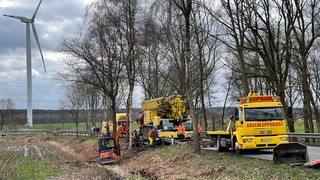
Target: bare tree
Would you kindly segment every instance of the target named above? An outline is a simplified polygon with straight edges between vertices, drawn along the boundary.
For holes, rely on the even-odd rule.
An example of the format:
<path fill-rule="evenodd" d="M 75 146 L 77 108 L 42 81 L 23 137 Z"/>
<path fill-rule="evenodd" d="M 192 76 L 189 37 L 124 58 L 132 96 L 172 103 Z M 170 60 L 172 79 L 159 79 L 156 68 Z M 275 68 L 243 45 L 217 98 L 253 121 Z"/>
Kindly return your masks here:
<path fill-rule="evenodd" d="M 249 92 L 249 83 L 246 63 L 245 56 L 245 35 L 247 27 L 244 20 L 245 18 L 245 11 L 247 7 L 245 5 L 245 1 L 229 0 L 221 0 L 221 6 L 214 8 L 216 9 L 207 8 L 208 10 L 215 19 L 220 26 L 221 24 L 221 30 L 217 33 L 212 35 L 217 38 L 229 48 L 231 49 L 230 54 L 227 56 L 233 55 L 236 57 L 240 72 L 242 89 L 243 95 L 247 95 Z"/>
<path fill-rule="evenodd" d="M 76 127 L 76 133 L 77 137 L 79 137 L 78 130 L 79 130 L 80 116 L 81 112 L 83 109 L 85 98 L 84 99 L 85 92 L 82 88 L 82 86 L 78 84 L 74 84 L 69 90 L 63 102 L 63 107 L 70 112 L 71 115 Z"/>
<path fill-rule="evenodd" d="M 73 57 L 72 61 L 67 62 L 68 70 L 66 73 L 60 73 L 60 76 L 70 81 L 90 84 L 102 92 L 103 97 L 108 98 L 108 101 L 103 102 L 109 102 L 108 107 L 112 110 L 113 132 L 116 132 L 116 122 L 117 98 L 119 91 L 120 81 L 124 79 L 125 75 L 123 70 L 125 66 L 124 58 L 124 51 L 126 51 L 123 31 L 123 27 L 119 18 L 117 10 L 106 1 L 96 1 L 87 9 L 86 22 L 89 26 L 84 32 L 79 32 L 76 37 L 66 38 L 60 43 L 60 50 Z"/>
<path fill-rule="evenodd" d="M 152 99 L 164 96 L 169 96 L 173 91 L 172 84 L 168 81 L 170 74 L 168 71 L 168 69 L 164 68 L 163 60 L 161 54 L 163 50 L 161 42 L 161 28 L 155 21 L 152 14 L 148 15 L 150 16 L 145 17 L 143 24 L 142 32 L 143 34 L 141 42 L 141 48 L 142 52 L 140 56 L 142 60 L 140 62 L 137 67 L 138 79 L 139 84 L 141 85 L 144 91 L 145 95 L 145 99 Z"/>
<path fill-rule="evenodd" d="M 316 107 L 312 94 L 310 87 L 310 72 L 308 71 L 309 67 L 309 56 L 310 52 L 316 41 L 320 36 L 320 23 L 318 19 L 320 18 L 320 0 L 313 0 L 309 1 L 305 0 L 294 0 L 292 6 L 289 8 L 296 8 L 295 11 L 296 13 L 290 18 L 293 22 L 295 26 L 293 28 L 293 37 L 296 42 L 293 49 L 294 49 L 296 53 L 295 66 L 298 72 L 300 79 L 301 87 L 302 85 L 303 104 L 304 124 L 306 133 L 314 133 L 314 129 L 312 113 L 312 107 L 310 106 Z M 319 124 L 320 120 L 319 112 L 317 108 L 314 108 L 317 124 Z"/>
<path fill-rule="evenodd" d="M 184 64 L 185 69 L 185 89 L 187 93 L 186 93 L 188 97 L 188 105 L 189 103 L 192 119 L 193 127 L 194 147 L 194 151 L 197 153 L 201 152 L 200 151 L 200 144 L 197 129 L 198 120 L 196 114 L 194 102 L 194 92 L 192 89 L 192 82 L 190 74 L 192 73 L 191 62 L 191 16 L 193 1 L 191 0 L 174 0 L 175 5 L 179 8 L 184 18 L 184 22 L 185 24 L 184 28 L 185 34 L 185 46 L 183 52 L 183 56 L 184 55 L 182 59 L 183 60 L 182 64 Z"/>
<path fill-rule="evenodd" d="M 13 108 L 14 110 L 14 105 L 13 101 L 9 98 L 10 99 L 4 99 L 0 98 L 0 119 L 1 117 L 0 126 L 0 130 L 4 129 L 3 128 L 3 125 L 8 121 L 11 115 Z"/>
<path fill-rule="evenodd" d="M 262 0 L 260 1 L 248 1 L 246 4 L 246 15 L 244 20 L 248 28 L 248 33 L 245 34 L 246 40 L 246 47 L 252 55 L 252 60 L 249 62 L 250 66 L 251 78 L 255 79 L 257 83 L 253 86 L 255 90 L 259 89 L 271 94 L 275 93 L 282 98 L 282 101 L 285 106 L 285 110 L 287 110 L 285 101 L 285 88 L 289 70 L 289 66 L 292 60 L 292 37 L 291 37 L 293 25 L 291 18 L 293 12 L 292 12 L 290 8 L 286 8 L 291 5 L 286 1 L 276 1 Z M 292 120 L 287 123 L 293 124 Z M 292 128 L 290 131 L 294 131 Z"/>
<path fill-rule="evenodd" d="M 318 58 L 319 56 L 319 43 L 318 41 L 316 45 L 310 54 L 310 75 L 311 75 L 309 79 L 311 84 L 311 88 L 314 95 L 314 99 L 312 103 L 314 109 L 319 109 L 320 101 L 320 91 L 319 93 L 320 85 L 320 62 Z M 316 119 L 316 124 L 318 131 L 317 130 L 318 134 L 320 131 L 320 127 L 319 114 L 315 113 Z"/>
<path fill-rule="evenodd" d="M 88 129 L 91 127 L 96 127 L 96 119 L 98 114 L 98 110 L 101 109 L 102 103 L 102 98 L 101 94 L 96 88 L 91 85 L 85 84 L 83 84 L 84 92 L 87 95 L 83 97 L 84 99 L 85 120 L 86 124 L 86 129 Z"/>
<path fill-rule="evenodd" d="M 217 39 L 209 35 L 214 30 L 213 25 L 213 19 L 202 7 L 206 5 L 203 3 L 200 5 L 195 4 L 195 6 L 193 9 L 191 18 L 192 22 L 193 41 L 192 41 L 194 49 L 193 55 L 192 60 L 193 58 L 193 66 L 197 68 L 192 68 L 192 81 L 194 85 L 193 89 L 195 89 L 196 93 L 199 98 L 202 118 L 204 126 L 204 131 L 206 131 L 208 126 L 206 108 L 205 97 L 206 91 L 210 91 L 210 89 L 207 89 L 205 84 L 208 78 L 212 78 L 212 76 L 215 71 L 220 52 L 219 48 L 221 45 Z"/>
<path fill-rule="evenodd" d="M 138 0 L 125 0 L 119 4 L 123 7 L 120 9 L 122 9 L 125 15 L 125 27 L 126 25 L 125 35 L 127 43 L 127 50 L 124 56 L 125 58 L 125 64 L 127 76 L 128 86 L 129 84 L 129 90 L 127 98 L 127 122 L 129 125 L 130 129 L 132 129 L 132 112 L 133 94 L 136 78 L 136 63 L 137 65 L 139 59 L 138 52 L 138 48 L 137 31 L 136 24 L 138 5 Z M 129 136 L 129 149 L 132 145 L 132 136 L 131 138 L 132 133 L 130 133 Z"/>

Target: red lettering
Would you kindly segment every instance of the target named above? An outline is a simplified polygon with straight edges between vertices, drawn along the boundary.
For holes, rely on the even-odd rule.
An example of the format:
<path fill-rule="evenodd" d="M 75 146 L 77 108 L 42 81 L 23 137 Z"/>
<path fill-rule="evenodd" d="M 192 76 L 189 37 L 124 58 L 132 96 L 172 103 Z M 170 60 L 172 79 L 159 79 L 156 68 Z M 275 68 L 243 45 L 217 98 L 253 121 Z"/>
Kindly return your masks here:
<path fill-rule="evenodd" d="M 266 127 L 279 126 L 283 126 L 283 122 L 259 122 L 261 123 L 257 122 L 253 122 L 255 123 L 247 123 L 247 127 Z"/>

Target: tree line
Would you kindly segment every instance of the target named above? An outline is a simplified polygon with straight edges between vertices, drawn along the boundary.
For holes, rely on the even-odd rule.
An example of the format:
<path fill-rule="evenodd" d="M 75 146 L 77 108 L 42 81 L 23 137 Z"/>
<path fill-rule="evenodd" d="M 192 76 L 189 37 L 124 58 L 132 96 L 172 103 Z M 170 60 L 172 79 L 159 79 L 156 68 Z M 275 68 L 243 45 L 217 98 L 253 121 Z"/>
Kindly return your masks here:
<path fill-rule="evenodd" d="M 281 97 L 286 111 L 290 108 L 302 108 L 305 133 L 320 131 L 319 100 L 320 102 L 319 89 L 320 84 L 318 51 L 319 47 L 319 15 L 320 9 L 319 0 L 291 0 L 287 1 L 277 0 L 223 0 L 217 1 L 196 0 L 98 0 L 87 6 L 83 24 L 79 28 L 74 34 L 62 37 L 58 50 L 68 55 L 65 61 L 66 67 L 58 73 L 57 80 L 67 85 L 71 89 L 62 103 L 64 107 L 74 110 L 73 117 L 77 120 L 77 111 L 84 107 L 91 111 L 93 118 L 95 110 L 102 106 L 115 124 L 115 114 L 120 106 L 127 107 L 128 121 L 132 120 L 132 104 L 134 88 L 138 86 L 142 87 L 145 100 L 159 97 L 179 94 L 184 96 L 190 107 L 193 123 L 196 127 L 199 117 L 206 131 L 209 127 L 207 119 L 213 118 L 208 116 L 208 110 L 212 110 L 217 96 L 224 96 L 225 103 L 247 95 L 251 91 L 267 94 L 275 94 Z M 294 126 L 295 116 L 287 118 L 289 132 L 294 132 Z M 195 151 L 199 151 L 199 143 L 195 142 Z M 194 136 L 198 136 L 194 126 Z"/>

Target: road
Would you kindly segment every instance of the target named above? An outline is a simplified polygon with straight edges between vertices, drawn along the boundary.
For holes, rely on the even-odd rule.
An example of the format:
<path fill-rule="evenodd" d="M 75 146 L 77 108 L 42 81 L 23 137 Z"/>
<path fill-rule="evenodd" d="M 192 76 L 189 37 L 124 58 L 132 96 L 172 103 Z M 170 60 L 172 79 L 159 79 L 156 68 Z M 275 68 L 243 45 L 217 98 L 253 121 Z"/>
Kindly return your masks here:
<path fill-rule="evenodd" d="M 268 160 L 272 161 L 273 157 L 273 151 L 271 150 L 261 150 L 254 153 L 249 153 L 243 156 L 249 157 L 253 157 L 252 158 Z M 315 161 L 320 159 L 320 147 L 312 146 L 307 146 L 307 149 L 309 157 L 309 162 Z"/>
<path fill-rule="evenodd" d="M 271 149 L 265 149 L 267 150 L 263 150 L 248 152 L 242 156 L 253 158 L 271 161 L 273 160 L 273 150 Z M 320 159 L 320 147 L 314 146 L 307 146 L 307 149 L 309 157 L 309 162 L 312 162 Z M 208 150 L 218 150 L 214 147 L 204 147 L 201 149 Z"/>

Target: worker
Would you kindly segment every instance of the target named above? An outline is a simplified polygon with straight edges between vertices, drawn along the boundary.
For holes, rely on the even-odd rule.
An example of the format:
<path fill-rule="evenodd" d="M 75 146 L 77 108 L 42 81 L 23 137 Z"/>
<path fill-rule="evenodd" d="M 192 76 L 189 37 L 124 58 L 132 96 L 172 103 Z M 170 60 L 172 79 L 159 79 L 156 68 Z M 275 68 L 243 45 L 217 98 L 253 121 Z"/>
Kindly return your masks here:
<path fill-rule="evenodd" d="M 185 130 L 186 130 L 184 125 L 181 121 L 178 127 L 178 139 L 181 140 L 185 138 Z"/>
<path fill-rule="evenodd" d="M 200 133 L 202 132 L 202 129 L 200 124 L 199 122 L 197 126 L 198 134 L 200 137 Z"/>
<path fill-rule="evenodd" d="M 144 115 L 145 114 L 141 113 L 139 115 L 138 122 L 139 126 L 140 125 L 144 124 Z"/>
<path fill-rule="evenodd" d="M 153 140 L 154 141 L 155 130 L 154 132 L 154 130 L 150 130 L 148 133 L 148 138 L 150 146 L 153 146 L 154 144 Z"/>

